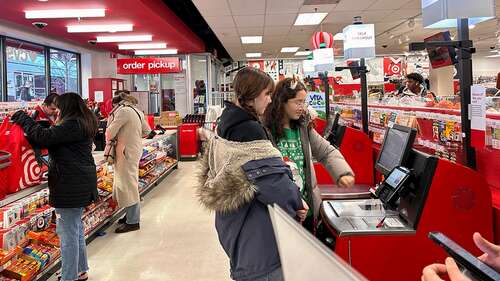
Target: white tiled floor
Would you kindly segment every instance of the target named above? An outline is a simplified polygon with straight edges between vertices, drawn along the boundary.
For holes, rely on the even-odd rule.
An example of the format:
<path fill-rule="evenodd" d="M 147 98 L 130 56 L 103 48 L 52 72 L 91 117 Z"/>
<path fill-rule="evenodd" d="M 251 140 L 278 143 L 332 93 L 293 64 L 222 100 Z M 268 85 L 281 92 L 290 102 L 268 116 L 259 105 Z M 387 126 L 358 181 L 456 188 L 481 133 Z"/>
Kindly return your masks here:
<path fill-rule="evenodd" d="M 163 182 L 147 195 L 141 205 L 141 231 L 122 234 L 114 234 L 115 226 L 108 228 L 105 236 L 97 238 L 88 245 L 88 250 L 90 270 L 89 275 L 91 281 L 134 281 L 139 280 L 164 281 L 222 281 L 229 280 L 229 262 L 218 241 L 214 226 L 214 215 L 202 209 L 196 200 L 193 188 L 195 168 L 196 162 L 181 162 L 178 169 L 166 178 Z"/>

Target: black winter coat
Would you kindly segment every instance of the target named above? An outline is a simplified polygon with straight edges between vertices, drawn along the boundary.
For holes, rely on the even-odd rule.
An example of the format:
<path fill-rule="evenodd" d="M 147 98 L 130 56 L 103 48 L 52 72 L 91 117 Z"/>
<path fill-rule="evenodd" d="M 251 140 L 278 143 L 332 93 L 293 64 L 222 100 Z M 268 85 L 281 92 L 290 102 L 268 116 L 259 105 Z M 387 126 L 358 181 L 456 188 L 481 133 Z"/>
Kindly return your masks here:
<path fill-rule="evenodd" d="M 78 120 L 74 119 L 65 121 L 59 125 L 55 125 L 49 128 L 44 128 L 35 122 L 32 118 L 25 114 L 21 114 L 15 121 L 23 128 L 26 135 L 30 142 L 38 147 L 48 149 L 50 158 L 48 174 L 48 184 L 50 192 L 49 198 L 51 206 L 58 208 L 78 208 L 88 206 L 98 198 L 97 185 L 96 166 L 92 154 L 92 149 L 93 137 L 86 136 Z"/>
<path fill-rule="evenodd" d="M 228 213 L 217 212 L 215 222 L 220 242 L 230 259 L 231 277 L 236 280 L 252 280 L 263 276 L 273 271 L 281 266 L 276 240 L 266 204 L 278 204 L 288 212 L 291 216 L 295 216 L 297 210 L 302 208 L 302 203 L 298 187 L 293 183 L 291 171 L 281 158 L 268 158 L 265 159 L 247 162 L 242 168 L 247 177 L 248 181 L 252 182 L 258 189 L 254 199 L 250 202 L 240 207 L 235 211 Z M 230 141 L 241 142 L 249 142 L 259 140 L 269 140 L 266 131 L 253 115 L 231 103 L 226 103 L 226 108 L 221 116 L 217 131 L 220 137 Z M 242 187 L 234 187 L 238 189 Z"/>

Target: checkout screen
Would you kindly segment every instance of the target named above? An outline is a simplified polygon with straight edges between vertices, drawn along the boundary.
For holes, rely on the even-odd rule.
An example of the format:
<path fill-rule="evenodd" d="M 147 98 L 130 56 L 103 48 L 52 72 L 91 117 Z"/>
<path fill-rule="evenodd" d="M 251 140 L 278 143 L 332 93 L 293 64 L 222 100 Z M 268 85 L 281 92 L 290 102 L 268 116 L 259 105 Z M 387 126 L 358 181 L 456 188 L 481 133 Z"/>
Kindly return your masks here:
<path fill-rule="evenodd" d="M 383 150 L 381 153 L 380 158 L 378 162 L 389 171 L 390 171 L 397 166 L 401 164 L 401 162 L 404 152 L 406 141 L 407 143 L 408 134 L 404 132 L 398 130 L 390 129 L 384 141 Z"/>
<path fill-rule="evenodd" d="M 390 175 L 386 178 L 385 182 L 394 189 L 398 187 L 407 175 L 405 172 L 399 169 L 394 169 Z"/>

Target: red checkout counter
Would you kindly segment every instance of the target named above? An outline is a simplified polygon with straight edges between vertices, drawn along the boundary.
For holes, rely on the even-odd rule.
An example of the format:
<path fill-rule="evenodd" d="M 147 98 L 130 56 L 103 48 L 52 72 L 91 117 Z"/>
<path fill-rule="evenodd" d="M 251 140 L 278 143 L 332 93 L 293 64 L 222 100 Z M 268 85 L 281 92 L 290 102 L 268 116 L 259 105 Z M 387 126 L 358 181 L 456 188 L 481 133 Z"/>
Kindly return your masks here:
<path fill-rule="evenodd" d="M 441 231 L 474 255 L 481 254 L 472 241 L 473 232 L 479 232 L 487 239 L 491 240 L 493 236 L 491 194 L 484 177 L 472 169 L 411 149 L 413 139 L 401 149 L 401 139 L 406 137 L 400 132 L 392 131 L 394 143 L 388 136 L 394 128 L 390 128 L 387 133 L 376 166 L 387 178 L 376 191 L 381 193 L 368 199 L 334 200 L 324 200 L 321 209 L 322 220 L 335 239 L 334 251 L 348 263 L 370 280 L 420 280 L 423 267 L 436 262 L 443 262 L 447 254 L 427 237 L 430 231 Z M 407 171 L 408 177 L 397 177 L 392 174 L 399 169 Z M 402 181 L 397 188 L 393 187 L 395 178 Z"/>

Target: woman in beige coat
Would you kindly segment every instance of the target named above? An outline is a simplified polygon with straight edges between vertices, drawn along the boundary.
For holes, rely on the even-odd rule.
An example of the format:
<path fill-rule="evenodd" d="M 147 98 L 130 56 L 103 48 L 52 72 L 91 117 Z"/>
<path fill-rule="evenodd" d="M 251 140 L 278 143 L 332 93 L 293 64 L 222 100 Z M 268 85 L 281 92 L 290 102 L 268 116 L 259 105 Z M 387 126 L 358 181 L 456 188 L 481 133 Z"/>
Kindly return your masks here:
<path fill-rule="evenodd" d="M 136 108 L 137 100 L 126 91 L 120 91 L 117 96 L 113 98 L 113 104 L 114 108 L 110 114 L 106 131 L 106 140 L 108 145 L 115 142 L 114 177 L 113 194 L 113 198 L 117 201 L 120 208 L 125 208 L 126 212 L 126 216 L 118 222 L 124 224 L 115 230 L 116 233 L 123 233 L 140 229 L 140 198 L 138 184 L 139 162 L 143 153 L 142 138 L 150 132 L 151 130 L 142 112 Z"/>

